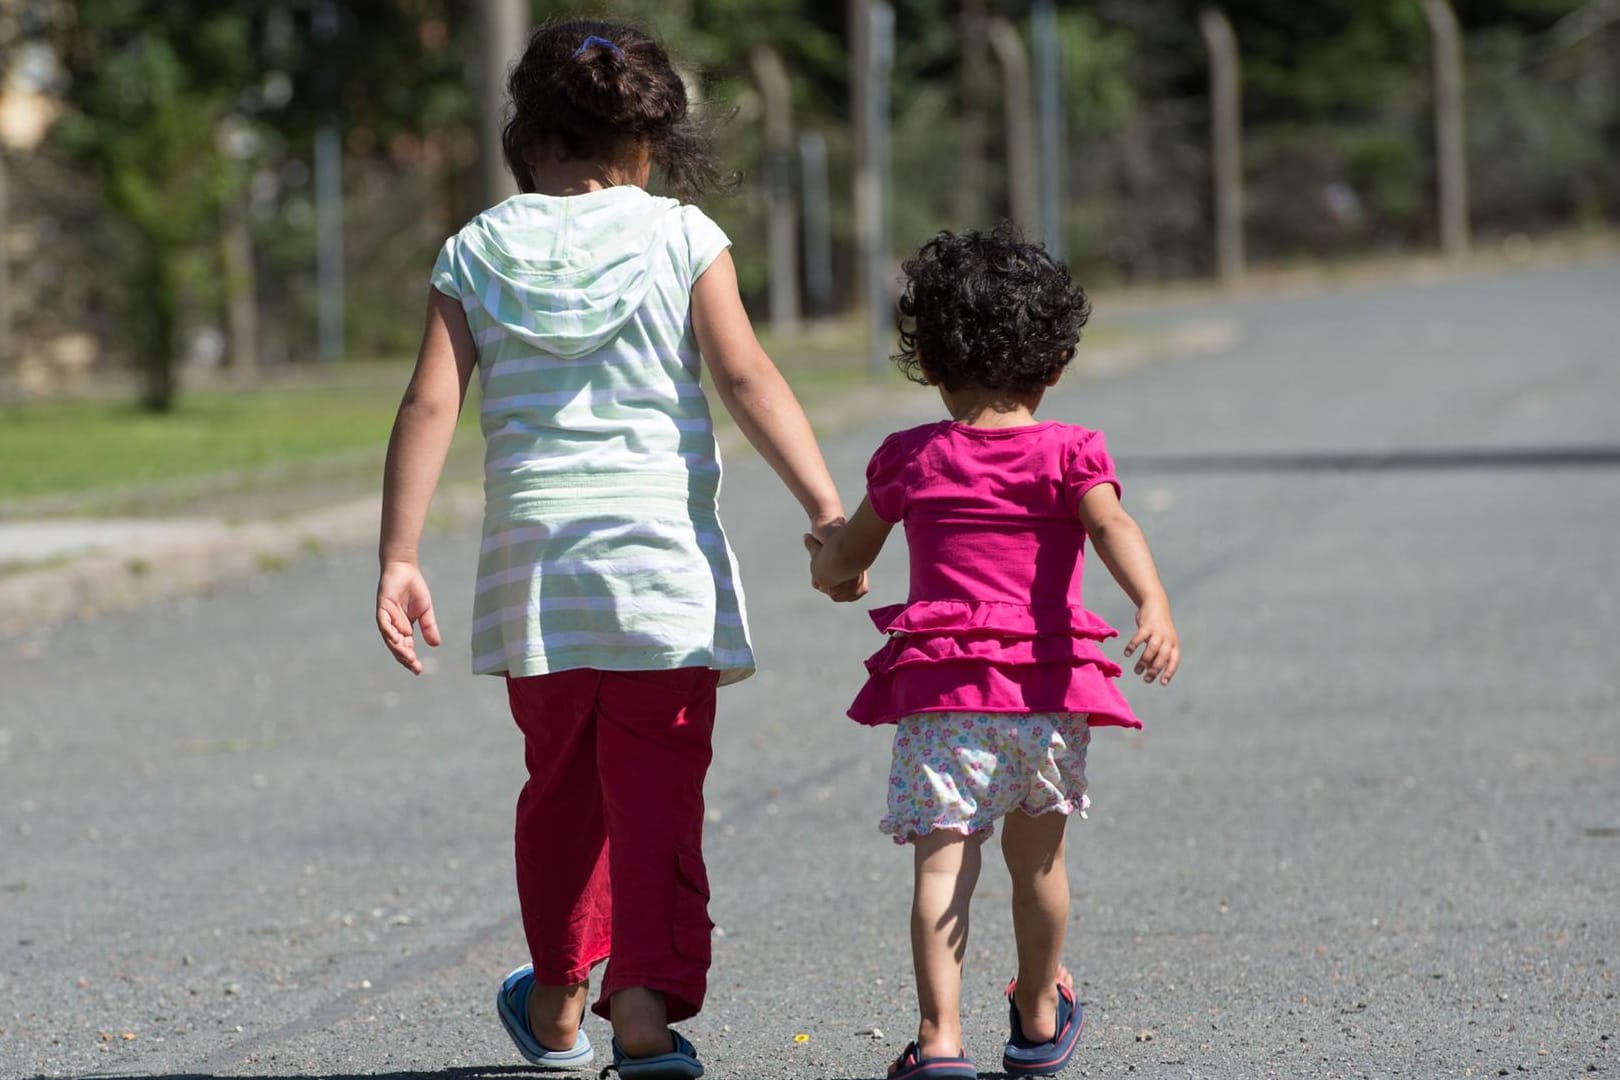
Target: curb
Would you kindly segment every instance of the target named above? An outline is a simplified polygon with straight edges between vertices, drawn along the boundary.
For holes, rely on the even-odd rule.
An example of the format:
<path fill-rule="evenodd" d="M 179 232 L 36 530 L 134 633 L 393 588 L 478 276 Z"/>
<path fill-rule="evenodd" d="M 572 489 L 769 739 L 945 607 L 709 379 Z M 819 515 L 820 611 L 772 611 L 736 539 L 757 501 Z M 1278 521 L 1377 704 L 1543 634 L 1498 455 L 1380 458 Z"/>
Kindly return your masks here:
<path fill-rule="evenodd" d="M 204 592 L 224 582 L 281 568 L 303 556 L 332 548 L 358 548 L 375 541 L 380 515 L 380 495 L 364 497 L 274 522 L 259 521 L 227 527 L 219 533 L 196 538 L 132 543 L 117 551 L 86 554 L 64 565 L 0 576 L 0 633 L 15 634 L 34 626 L 75 616 L 89 618 L 113 610 L 126 610 L 172 595 Z M 482 511 L 482 494 L 476 488 L 446 488 L 434 498 L 431 514 L 450 515 L 455 521 L 476 520 Z"/>

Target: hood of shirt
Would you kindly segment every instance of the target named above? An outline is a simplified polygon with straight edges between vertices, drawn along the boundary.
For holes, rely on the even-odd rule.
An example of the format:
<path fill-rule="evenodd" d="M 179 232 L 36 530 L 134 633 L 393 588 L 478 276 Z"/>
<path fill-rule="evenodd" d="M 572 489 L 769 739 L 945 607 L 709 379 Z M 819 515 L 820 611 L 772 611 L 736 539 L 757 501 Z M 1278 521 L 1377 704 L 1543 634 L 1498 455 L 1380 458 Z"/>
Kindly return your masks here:
<path fill-rule="evenodd" d="M 591 353 L 611 341 L 643 302 L 656 275 L 655 258 L 667 258 L 666 229 L 677 225 L 678 201 L 653 196 L 635 186 L 617 186 L 574 196 L 523 194 L 508 199 L 477 217 L 460 234 L 460 258 L 485 270 L 468 278 L 487 282 L 477 301 L 512 334 L 553 355 L 571 359 Z"/>

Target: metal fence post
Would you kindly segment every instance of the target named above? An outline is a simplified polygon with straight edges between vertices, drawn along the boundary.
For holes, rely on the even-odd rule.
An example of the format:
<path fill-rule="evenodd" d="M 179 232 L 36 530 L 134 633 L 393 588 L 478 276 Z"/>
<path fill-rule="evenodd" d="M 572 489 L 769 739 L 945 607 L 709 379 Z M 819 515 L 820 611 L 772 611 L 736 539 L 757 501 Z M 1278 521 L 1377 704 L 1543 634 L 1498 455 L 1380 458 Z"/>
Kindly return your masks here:
<path fill-rule="evenodd" d="M 1053 259 L 1061 261 L 1064 257 L 1064 243 L 1062 183 L 1062 162 L 1064 157 L 1062 79 L 1056 12 L 1053 0 L 1035 0 L 1031 14 L 1031 34 L 1035 73 L 1037 122 L 1040 130 L 1039 175 L 1041 233 L 1045 247 Z"/>
<path fill-rule="evenodd" d="M 331 68 L 336 59 L 328 54 L 323 60 L 324 69 L 319 76 L 321 116 L 314 138 L 314 176 L 316 209 L 317 301 L 317 342 L 319 359 L 332 363 L 343 359 L 345 347 L 345 296 L 342 169 L 342 135 L 338 110 L 336 74 Z M 313 14 L 313 32 L 324 43 L 335 37 L 341 15 L 333 0 L 319 0 Z"/>
<path fill-rule="evenodd" d="M 517 193 L 519 189 L 507 166 L 502 147 L 506 99 L 506 75 L 523 48 L 529 25 L 529 0 L 482 0 L 477 6 L 480 22 L 480 118 L 482 195 L 486 206 L 492 206 Z"/>
<path fill-rule="evenodd" d="M 259 311 L 253 240 L 246 194 L 233 191 L 223 209 L 221 225 L 220 258 L 225 288 L 225 307 L 228 360 L 233 377 L 249 380 L 259 369 Z"/>
<path fill-rule="evenodd" d="M 893 59 L 894 12 L 886 0 L 851 0 L 850 13 L 853 20 L 855 112 L 858 138 L 855 189 L 862 307 L 867 330 L 868 370 L 875 375 L 886 367 L 889 353 L 891 302 L 888 279 L 889 246 L 888 242 L 889 124 L 889 83 Z"/>
<path fill-rule="evenodd" d="M 4 148 L 0 146 L 0 376 L 11 366 L 12 329 L 11 324 L 11 303 L 9 269 L 9 256 L 7 238 L 9 217 L 8 210 L 7 162 Z"/>
<path fill-rule="evenodd" d="M 1235 35 L 1227 18 L 1218 8 L 1209 7 L 1200 12 L 1200 29 L 1210 56 L 1210 83 L 1216 262 L 1218 280 L 1228 285 L 1240 280 L 1245 270 L 1240 61 Z"/>
<path fill-rule="evenodd" d="M 793 127 L 791 85 L 785 65 L 777 51 L 766 45 L 755 46 L 750 55 L 750 66 L 763 102 L 765 143 L 764 162 L 767 204 L 767 240 L 770 271 L 768 294 L 772 330 L 779 334 L 791 333 L 799 320 L 798 227 L 790 164 L 793 147 Z"/>
<path fill-rule="evenodd" d="M 833 301 L 830 204 L 826 139 L 818 131 L 805 131 L 798 137 L 802 177 L 804 282 L 807 313 L 813 318 L 830 313 Z"/>
<path fill-rule="evenodd" d="M 993 92 L 986 58 L 987 16 L 987 0 L 963 0 L 960 21 L 960 91 L 961 102 L 959 128 L 961 142 L 954 193 L 955 217 L 959 223 L 976 226 L 983 224 L 986 215 L 989 166 L 987 150 L 989 98 Z"/>
<path fill-rule="evenodd" d="M 1469 247 L 1469 212 L 1464 105 L 1464 67 L 1458 22 L 1448 0 L 1420 0 L 1432 37 L 1437 180 L 1441 247 L 1446 254 L 1455 257 L 1465 255 Z"/>

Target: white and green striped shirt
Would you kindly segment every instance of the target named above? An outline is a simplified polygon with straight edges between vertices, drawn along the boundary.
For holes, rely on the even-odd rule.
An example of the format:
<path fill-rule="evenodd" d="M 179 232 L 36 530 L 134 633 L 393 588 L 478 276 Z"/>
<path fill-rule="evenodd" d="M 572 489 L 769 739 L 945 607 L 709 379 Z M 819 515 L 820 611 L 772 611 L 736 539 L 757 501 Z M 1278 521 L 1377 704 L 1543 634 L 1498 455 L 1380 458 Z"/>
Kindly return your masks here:
<path fill-rule="evenodd" d="M 723 683 L 745 678 L 754 668 L 736 562 L 720 525 L 716 507 L 721 471 L 690 318 L 690 288 L 730 241 L 702 211 L 630 185 L 574 196 L 517 195 L 480 215 L 445 243 L 433 271 L 434 287 L 461 301 L 477 346 L 485 456 L 485 513 L 473 618 L 473 670 L 479 673 L 525 676 L 583 667 L 628 671 L 700 666 L 718 669 Z"/>

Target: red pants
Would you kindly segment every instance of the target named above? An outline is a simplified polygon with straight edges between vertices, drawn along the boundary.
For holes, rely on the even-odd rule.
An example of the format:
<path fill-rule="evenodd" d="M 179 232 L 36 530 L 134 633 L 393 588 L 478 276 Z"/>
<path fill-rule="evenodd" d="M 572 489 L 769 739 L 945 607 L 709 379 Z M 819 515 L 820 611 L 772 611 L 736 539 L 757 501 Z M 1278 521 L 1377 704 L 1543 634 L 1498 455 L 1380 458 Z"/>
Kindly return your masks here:
<path fill-rule="evenodd" d="M 612 993 L 639 986 L 664 993 L 671 1023 L 689 1018 L 702 1007 L 711 952 L 707 877 L 702 855 L 703 783 L 711 758 L 717 674 L 705 668 L 619 673 L 584 669 L 506 680 L 513 717 L 525 736 L 528 779 L 516 804 L 516 874 L 522 918 L 537 981 L 551 986 L 579 982 L 594 965 L 611 956 L 593 1011 L 609 1020 Z"/>

